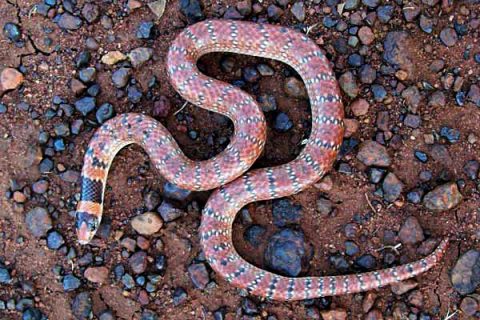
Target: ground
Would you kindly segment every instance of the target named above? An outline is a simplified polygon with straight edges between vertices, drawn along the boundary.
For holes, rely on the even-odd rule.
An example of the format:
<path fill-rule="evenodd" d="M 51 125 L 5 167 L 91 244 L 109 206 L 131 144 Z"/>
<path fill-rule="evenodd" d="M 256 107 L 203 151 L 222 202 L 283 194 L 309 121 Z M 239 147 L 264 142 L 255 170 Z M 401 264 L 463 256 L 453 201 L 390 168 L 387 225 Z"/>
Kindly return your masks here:
<path fill-rule="evenodd" d="M 146 294 L 144 286 L 136 285 L 129 291 L 114 275 L 115 266 L 121 264 L 133 275 L 123 240 L 128 238 L 143 242 L 129 224 L 134 215 L 147 211 L 145 196 L 155 189 L 163 198 L 165 181 L 150 164 L 147 154 L 138 146 L 130 146 L 120 152 L 110 170 L 104 215 L 111 230 L 88 246 L 79 246 L 75 235 L 73 214 L 80 185 L 62 174 L 66 170 L 74 176 L 81 171 L 85 149 L 98 123 L 93 112 L 86 117 L 75 111 L 71 116 L 60 113 L 61 107 L 53 103 L 55 95 L 72 105 L 79 99 L 71 90 L 71 79 L 80 77 L 76 63 L 79 52 L 90 51 L 88 66 L 96 68 L 96 81 L 101 89 L 96 98 L 96 108 L 106 102 L 112 104 L 115 113 L 138 112 L 153 116 L 168 128 L 186 155 L 194 159 L 206 159 L 223 150 L 234 127 L 227 119 L 190 104 L 180 111 L 185 102 L 170 85 L 166 71 L 166 53 L 175 36 L 191 22 L 181 4 L 197 1 L 168 1 L 160 19 L 144 2 L 109 1 L 99 2 L 98 18 L 89 23 L 87 15 L 80 13 L 87 1 L 78 0 L 73 11 L 83 24 L 76 30 L 60 29 L 56 16 L 64 14 L 66 5 L 54 4 L 45 17 L 34 8 L 39 2 L 23 0 L 2 0 L 0 4 L 0 69 L 13 68 L 23 73 L 23 83 L 13 90 L 0 90 L 0 101 L 6 108 L 0 115 L 0 188 L 5 195 L 1 198 L 0 223 L 0 265 L 9 270 L 12 281 L 0 287 L 0 301 L 28 299 L 50 319 L 74 319 L 73 300 L 82 292 L 88 292 L 92 300 L 91 316 L 98 318 L 107 309 L 118 319 L 148 319 L 144 310 L 151 310 L 161 319 L 210 319 L 217 310 L 227 319 L 267 319 L 270 315 L 280 319 L 309 319 L 328 318 L 328 310 L 346 311 L 349 319 L 369 318 L 446 319 L 452 312 L 457 319 L 468 318 L 459 308 L 464 296 L 453 288 L 449 275 L 460 255 L 471 249 L 480 249 L 478 226 L 480 200 L 478 170 L 469 178 L 467 161 L 480 161 L 480 100 L 474 86 L 480 82 L 479 1 L 444 3 L 425 1 L 381 3 L 393 6 L 392 16 L 387 23 L 371 17 L 379 10 L 377 1 L 364 1 L 340 13 L 342 1 L 304 1 L 305 21 L 292 12 L 299 1 L 259 1 L 253 3 L 262 11 L 249 13 L 242 20 L 261 20 L 303 30 L 326 51 L 338 80 L 350 71 L 356 78 L 353 91 L 343 80 L 343 103 L 351 132 L 334 167 L 324 181 L 288 198 L 290 202 L 301 207 L 301 218 L 292 227 L 303 232 L 312 252 L 305 255 L 301 275 L 331 275 L 362 272 L 357 258 L 372 254 L 376 269 L 420 259 L 425 242 L 449 236 L 451 245 L 444 259 L 430 271 L 415 278 L 419 286 L 403 295 L 395 295 L 389 286 L 375 291 L 374 307 L 364 311 L 366 293 L 300 302 L 273 302 L 254 297 L 248 297 L 258 311 L 247 311 L 245 293 L 234 288 L 208 268 L 207 276 L 212 282 L 203 291 L 195 287 L 187 271 L 191 263 L 203 263 L 198 234 L 202 208 L 211 192 L 197 192 L 174 205 L 186 212 L 181 218 L 164 224 L 160 231 L 147 237 L 149 246 L 132 249 L 148 253 L 146 276 L 158 273 L 162 276 L 153 293 Z M 275 74 L 244 82 L 242 88 L 256 97 L 265 94 L 275 97 L 277 110 L 265 112 L 269 127 L 266 148 L 254 167 L 264 167 L 289 162 L 297 156 L 310 127 L 308 100 L 285 94 L 284 85 L 286 77 L 296 76 L 292 69 L 280 63 L 246 56 L 233 56 L 231 72 L 225 72 L 225 54 L 215 53 L 201 58 L 199 68 L 208 75 L 229 82 L 241 81 L 243 68 L 268 63 Z M 272 201 L 251 204 L 246 208 L 251 218 L 237 219 L 234 225 L 234 243 L 240 254 L 255 265 L 265 266 L 264 252 L 273 234 L 279 230 L 272 215 Z M 129 67 L 128 61 L 110 67 L 99 60 L 105 53 L 117 50 L 125 54 L 138 47 L 153 47 L 153 57 L 141 67 L 132 69 L 130 85 L 144 94 L 139 102 L 132 102 L 132 93 L 114 86 L 110 75 L 121 65 Z M 401 187 L 401 193 L 387 202 L 388 186 L 373 182 L 369 174 L 372 167 L 356 157 L 363 142 L 370 139 L 384 145 L 391 164 L 382 168 L 398 177 L 392 188 Z M 410 191 L 422 190 L 420 196 L 448 182 L 456 182 L 464 199 L 451 209 L 436 211 L 410 199 Z M 58 250 L 49 250 L 45 236 L 34 237 L 24 217 L 35 207 L 46 207 L 53 218 L 53 229 L 61 234 L 66 243 Z M 409 216 L 417 217 L 424 240 L 404 244 L 397 251 L 390 249 L 403 242 L 398 233 Z M 225 10 L 235 7 L 236 1 L 200 1 L 203 17 L 216 18 L 241 14 Z M 84 119 L 84 129 L 63 138 L 67 150 L 60 150 L 52 145 L 56 124 L 65 123 L 72 127 L 76 119 Z M 84 279 L 84 270 L 90 266 L 106 266 L 110 272 L 106 284 L 100 285 Z M 266 228 L 257 248 L 245 241 L 244 232 L 253 223 Z M 355 48 L 346 43 L 350 36 L 357 34 L 356 26 L 367 26 L 371 32 Z M 136 34 L 140 23 L 154 21 L 155 34 L 148 39 L 139 39 Z M 420 16 L 409 17 L 404 11 L 418 10 L 432 22 L 432 33 L 422 32 Z M 0 310 L 1 319 L 25 319 L 25 308 L 17 306 L 18 310 Z M 62 277 L 71 273 L 81 280 L 81 286 L 67 293 Z M 458 23 L 453 46 L 440 37 L 441 31 Z M 9 22 L 19 25 L 21 39 L 10 39 L 3 25 Z M 279 113 L 285 113 L 294 126 L 285 132 L 276 127 Z M 407 35 L 406 43 L 394 38 L 393 50 L 386 43 L 387 35 L 396 30 Z M 176 288 L 183 288 L 188 296 L 182 304 L 175 305 L 172 297 Z M 158 116 L 159 96 L 164 96 L 170 106 L 167 116 Z M 345 240 L 355 241 L 360 251 L 353 256 L 345 255 Z M 369 108 L 363 113 L 351 108 L 353 101 L 366 98 Z M 360 74 L 364 65 L 371 65 L 377 74 L 373 82 Z M 37 194 L 32 184 L 40 180 L 48 180 L 48 192 Z M 166 268 L 157 273 L 153 262 L 160 254 L 167 258 Z M 329 258 L 340 255 L 349 264 L 346 270 L 336 267 Z M 316 203 L 320 197 L 334 209 L 323 214 Z M 40 162 L 46 158 L 53 159 L 54 168 L 42 171 Z M 442 127 L 457 130 L 459 140 L 442 133 Z M 433 103 L 432 92 L 443 92 L 445 102 Z M 378 98 L 374 84 L 386 88 L 387 96 Z M 45 145 L 39 142 L 40 132 L 48 132 L 51 138 Z M 416 151 L 423 151 L 429 158 L 423 163 L 414 156 Z M 93 261 L 82 266 L 79 258 L 93 253 Z M 98 48 L 86 48 L 89 36 L 96 40 Z M 433 71 L 432 62 L 442 60 L 446 66 Z M 271 4 L 283 9 L 276 20 Z M 388 116 L 386 128 L 380 123 L 381 113 Z M 338 21 L 347 22 L 348 29 L 339 30 Z M 408 94 L 408 87 L 418 88 L 420 93 Z M 395 52 L 391 62 L 384 57 L 387 52 Z M 406 119 L 409 115 L 422 122 L 415 124 Z M 426 170 L 432 179 L 421 179 Z M 67 256 L 68 251 L 75 250 L 75 257 Z M 407 73 L 407 77 L 395 72 L 400 69 Z M 148 86 L 154 75 L 157 84 Z M 385 257 L 394 253 L 393 262 Z M 155 245 L 160 238 L 164 246 Z M 56 116 L 47 117 L 52 109 Z"/>

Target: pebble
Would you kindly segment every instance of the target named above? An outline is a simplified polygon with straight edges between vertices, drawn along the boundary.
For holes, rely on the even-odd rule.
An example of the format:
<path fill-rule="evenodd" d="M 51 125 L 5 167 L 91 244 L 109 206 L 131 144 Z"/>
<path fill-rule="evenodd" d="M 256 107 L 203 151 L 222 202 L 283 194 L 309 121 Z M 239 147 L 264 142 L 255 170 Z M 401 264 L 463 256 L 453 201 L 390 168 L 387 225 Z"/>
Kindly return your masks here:
<path fill-rule="evenodd" d="M 39 194 L 43 194 L 47 191 L 49 187 L 49 183 L 47 180 L 41 179 L 32 184 L 32 191 L 35 193 Z"/>
<path fill-rule="evenodd" d="M 17 70 L 13 68 L 4 68 L 0 74 L 0 89 L 5 90 L 13 90 L 19 87 L 24 81 L 24 77 L 22 73 Z"/>
<path fill-rule="evenodd" d="M 369 311 L 366 315 L 364 319 L 365 320 L 383 320 L 383 316 L 381 312 L 379 310 L 375 309 Z"/>
<path fill-rule="evenodd" d="M 348 240 L 346 241 L 345 242 L 345 254 L 349 256 L 354 256 L 360 252 L 360 250 L 358 246 L 355 242 Z"/>
<path fill-rule="evenodd" d="M 446 104 L 446 99 L 445 94 L 441 91 L 434 91 L 429 98 L 429 103 L 428 101 L 429 106 L 436 107 L 444 107 Z"/>
<path fill-rule="evenodd" d="M 354 98 L 359 94 L 360 90 L 358 84 L 354 75 L 351 71 L 347 71 L 340 76 L 339 81 L 340 86 L 345 93 L 351 98 Z"/>
<path fill-rule="evenodd" d="M 275 226 L 280 227 L 284 227 L 291 224 L 297 224 L 300 222 L 302 215 L 302 208 L 300 205 L 292 203 L 289 199 L 283 198 L 284 199 L 273 200 L 272 205 L 272 210 L 273 222 Z"/>
<path fill-rule="evenodd" d="M 210 281 L 209 273 L 208 272 L 206 267 L 204 263 L 197 263 L 195 264 L 191 264 L 188 268 L 188 273 L 191 280 L 195 287 L 201 290 L 204 290 Z"/>
<path fill-rule="evenodd" d="M 143 65 L 149 60 L 152 58 L 153 54 L 153 49 L 145 47 L 138 47 L 140 48 L 133 49 L 128 55 L 128 57 L 131 63 L 134 68 L 138 68 Z"/>
<path fill-rule="evenodd" d="M 258 95 L 257 101 L 262 109 L 263 112 L 268 112 L 277 110 L 277 104 L 275 96 L 267 94 L 263 94 L 259 96 Z"/>
<path fill-rule="evenodd" d="M 153 111 L 154 118 L 155 117 L 162 118 L 166 118 L 168 115 L 171 109 L 171 105 L 170 100 L 166 97 L 164 96 L 160 96 L 158 100 L 154 102 Z"/>
<path fill-rule="evenodd" d="M 247 16 L 251 14 L 252 10 L 252 1 L 250 0 L 246 0 L 242 1 L 238 1 L 236 7 L 237 9 L 242 16 Z"/>
<path fill-rule="evenodd" d="M 91 24 L 96 22 L 98 20 L 99 16 L 99 8 L 96 4 L 92 3 L 86 3 L 83 7 L 81 13 L 83 14 L 82 15 L 87 22 Z"/>
<path fill-rule="evenodd" d="M 240 20 L 244 18 L 243 17 L 234 6 L 229 6 L 225 12 L 223 16 L 224 19 Z"/>
<path fill-rule="evenodd" d="M 414 64 L 410 57 L 408 49 L 410 47 L 408 43 L 409 39 L 408 33 L 404 31 L 392 31 L 387 34 L 383 43 L 384 51 L 383 55 L 383 59 L 388 63 L 395 67 L 407 71 L 410 75 Z"/>
<path fill-rule="evenodd" d="M 445 138 L 449 142 L 453 144 L 454 143 L 458 142 L 460 139 L 460 132 L 459 130 L 447 127 L 442 127 L 439 132 L 441 137 Z"/>
<path fill-rule="evenodd" d="M 244 313 L 244 314 L 251 315 L 255 315 L 259 313 L 259 310 L 256 304 L 251 299 L 245 298 L 242 301 L 242 309 Z"/>
<path fill-rule="evenodd" d="M 65 292 L 68 292 L 73 291 L 77 289 L 81 286 L 81 282 L 78 278 L 73 275 L 66 275 L 63 279 L 63 288 Z"/>
<path fill-rule="evenodd" d="M 478 107 L 480 107 L 480 86 L 473 84 L 472 84 L 469 89 L 467 96 L 468 100 L 475 104 Z"/>
<path fill-rule="evenodd" d="M 127 92 L 128 100 L 132 103 L 136 103 L 140 102 L 143 95 L 139 88 L 138 89 L 137 85 L 129 85 L 127 88 Z"/>
<path fill-rule="evenodd" d="M 274 126 L 275 129 L 280 132 L 286 132 L 293 128 L 293 123 L 285 112 L 281 112 L 279 113 L 278 113 L 275 119 Z"/>
<path fill-rule="evenodd" d="M 176 287 L 172 295 L 173 302 L 174 306 L 178 306 L 185 302 L 187 300 L 188 296 L 187 292 L 182 288 L 180 287 Z"/>
<path fill-rule="evenodd" d="M 163 196 L 167 198 L 181 202 L 186 201 L 188 197 L 192 194 L 192 191 L 180 188 L 174 184 L 169 182 L 166 182 L 163 187 Z"/>
<path fill-rule="evenodd" d="M 274 75 L 274 71 L 269 65 L 265 64 L 261 63 L 263 64 L 258 64 L 256 67 L 261 76 L 272 76 Z"/>
<path fill-rule="evenodd" d="M 350 105 L 350 107 L 353 113 L 356 117 L 365 116 L 368 112 L 370 106 L 367 100 L 362 98 L 360 98 L 356 100 Z"/>
<path fill-rule="evenodd" d="M 376 262 L 375 257 L 369 254 L 366 254 L 361 256 L 355 260 L 356 265 L 365 270 L 371 270 L 375 268 L 376 266 Z"/>
<path fill-rule="evenodd" d="M 0 104 L 0 114 L 3 114 L 7 112 L 7 106 L 5 104 L 1 103 Z"/>
<path fill-rule="evenodd" d="M 411 22 L 415 20 L 421 12 L 421 8 L 415 4 L 413 3 L 409 3 L 405 6 L 402 9 L 404 17 L 407 22 Z"/>
<path fill-rule="evenodd" d="M 275 233 L 269 238 L 267 247 L 264 254 L 264 260 L 267 267 L 280 274 L 293 277 L 298 276 L 302 270 L 302 260 L 306 259 L 307 252 L 307 246 L 303 232 L 302 231 L 286 228 Z"/>
<path fill-rule="evenodd" d="M 151 235 L 159 231 L 163 224 L 162 220 L 160 218 L 156 213 L 152 212 L 148 212 L 143 214 L 135 216 L 132 220 L 131 224 L 133 229 L 140 234 L 145 235 Z"/>
<path fill-rule="evenodd" d="M 104 267 L 90 267 L 86 269 L 84 273 L 84 277 L 89 281 L 95 283 L 106 283 L 108 279 L 109 272 L 108 268 Z"/>
<path fill-rule="evenodd" d="M 140 251 L 135 253 L 129 258 L 129 265 L 132 270 L 135 274 L 139 274 L 144 273 L 147 267 L 147 255 L 144 251 Z"/>
<path fill-rule="evenodd" d="M 161 216 L 163 220 L 163 221 L 167 223 L 175 220 L 187 214 L 184 210 L 177 208 L 171 203 L 168 201 L 163 201 L 161 205 L 158 207 L 157 211 Z"/>
<path fill-rule="evenodd" d="M 279 20 L 283 14 L 283 10 L 279 7 L 273 4 L 272 4 L 268 6 L 267 11 L 267 15 L 270 21 L 274 21 L 274 22 Z"/>
<path fill-rule="evenodd" d="M 424 32 L 429 34 L 433 32 L 433 20 L 429 18 L 422 14 L 420 17 L 419 23 L 420 27 Z"/>
<path fill-rule="evenodd" d="M 334 255 L 329 257 L 329 261 L 333 268 L 341 272 L 345 272 L 349 269 L 349 265 L 347 261 L 344 256 L 340 255 Z"/>
<path fill-rule="evenodd" d="M 51 231 L 47 236 L 47 247 L 52 250 L 58 250 L 65 242 L 62 235 L 59 232 L 55 231 Z"/>
<path fill-rule="evenodd" d="M 366 64 L 361 67 L 359 72 L 360 80 L 362 83 L 367 84 L 371 84 L 376 80 L 377 76 L 376 70 L 370 65 L 368 64 Z"/>
<path fill-rule="evenodd" d="M 287 95 L 291 96 L 290 97 L 302 99 L 308 98 L 308 95 L 305 87 L 302 81 L 294 77 L 288 77 L 285 81 L 284 85 L 284 89 Z"/>
<path fill-rule="evenodd" d="M 113 83 L 116 88 L 122 88 L 126 86 L 130 78 L 131 74 L 131 68 L 124 68 L 122 67 L 113 72 L 111 78 Z"/>
<path fill-rule="evenodd" d="M 403 90 L 401 95 L 407 105 L 409 110 L 413 113 L 417 113 L 417 110 L 422 100 L 422 97 L 417 87 L 415 86 L 411 86 Z"/>
<path fill-rule="evenodd" d="M 103 311 L 102 311 L 99 316 L 99 320 L 115 320 L 115 318 L 112 312 L 113 311 L 107 310 Z"/>
<path fill-rule="evenodd" d="M 79 96 L 82 94 L 83 94 L 87 87 L 79 80 L 75 78 L 72 78 L 70 82 L 70 88 L 72 92 L 73 92 L 75 96 Z"/>
<path fill-rule="evenodd" d="M 364 142 L 360 145 L 359 151 L 357 155 L 357 159 L 367 166 L 371 166 L 386 167 L 390 166 L 391 162 L 391 159 L 385 147 L 378 143 L 377 142 L 368 140 Z"/>
<path fill-rule="evenodd" d="M 480 310 L 479 305 L 479 303 L 475 298 L 467 296 L 468 297 L 463 298 L 460 304 L 460 308 L 462 312 L 465 316 L 472 317 Z"/>
<path fill-rule="evenodd" d="M 403 190 L 404 185 L 403 184 L 396 176 L 396 175 L 390 172 L 389 172 L 385 178 L 382 184 L 382 188 L 384 193 L 383 196 L 384 199 L 389 202 L 393 202 L 399 198 Z"/>
<path fill-rule="evenodd" d="M 403 121 L 406 126 L 414 129 L 419 128 L 421 125 L 422 121 L 420 116 L 411 114 L 407 114 Z"/>
<path fill-rule="evenodd" d="M 364 63 L 364 58 L 360 55 L 356 53 L 354 53 L 348 56 L 348 64 L 353 67 L 359 67 L 363 65 Z"/>
<path fill-rule="evenodd" d="M 475 180 L 477 179 L 480 167 L 480 163 L 478 161 L 474 160 L 471 160 L 467 162 L 464 167 L 463 170 L 467 176 L 470 180 Z"/>
<path fill-rule="evenodd" d="M 136 37 L 139 39 L 151 39 L 153 36 L 154 23 L 151 21 L 141 21 L 137 28 L 136 35 Z"/>
<path fill-rule="evenodd" d="M 454 29 L 449 27 L 445 27 L 440 33 L 440 39 L 445 46 L 449 47 L 453 46 L 457 43 L 458 39 L 458 36 Z"/>
<path fill-rule="evenodd" d="M 148 5 L 149 9 L 156 15 L 157 19 L 160 19 L 163 15 L 165 10 L 166 4 L 166 0 L 156 0 L 158 1 L 149 2 Z"/>
<path fill-rule="evenodd" d="M 79 71 L 79 78 L 82 82 L 87 83 L 94 81 L 96 74 L 96 69 L 92 67 L 87 67 L 89 68 L 85 68 Z"/>
<path fill-rule="evenodd" d="M 245 81 L 250 83 L 254 83 L 258 81 L 261 77 L 259 73 L 255 67 L 248 66 L 242 69 L 242 76 Z"/>
<path fill-rule="evenodd" d="M 453 287 L 456 291 L 462 295 L 472 294 L 480 284 L 480 252 L 476 250 L 472 249 L 463 254 L 457 261 L 451 272 L 450 277 Z"/>
<path fill-rule="evenodd" d="M 79 29 L 82 25 L 82 20 L 78 17 L 74 16 L 67 12 L 66 12 L 62 14 L 61 14 L 57 21 L 58 26 L 63 29 L 68 30 L 75 30 Z"/>
<path fill-rule="evenodd" d="M 156 270 L 160 272 L 164 272 L 166 270 L 167 264 L 167 260 L 165 255 L 160 255 L 156 257 L 155 262 L 155 266 Z"/>
<path fill-rule="evenodd" d="M 250 225 L 245 231 L 243 236 L 246 241 L 251 245 L 254 247 L 258 247 L 262 244 L 264 240 L 263 236 L 265 235 L 266 231 L 266 230 L 263 226 L 257 225 Z"/>
<path fill-rule="evenodd" d="M 377 298 L 377 294 L 374 292 L 371 291 L 367 292 L 362 302 L 362 308 L 364 312 L 367 312 L 371 310 L 371 309 L 374 305 Z M 379 319 L 382 319 L 381 314 Z"/>
<path fill-rule="evenodd" d="M 190 24 L 191 23 L 192 23 L 200 21 L 204 19 L 204 15 L 199 1 L 197 0 L 181 0 L 180 3 L 180 10 L 182 14 L 186 16 Z"/>
<path fill-rule="evenodd" d="M 2 267 L 2 265 L 0 262 L 0 284 L 10 284 L 12 280 L 10 274 L 10 273 L 6 268 Z"/>
<path fill-rule="evenodd" d="M 54 131 L 56 136 L 61 137 L 66 137 L 70 135 L 70 130 L 68 124 L 64 122 L 53 125 L 55 126 L 54 127 Z"/>
<path fill-rule="evenodd" d="M 75 296 L 75 297 L 72 302 L 72 306 L 71 307 L 73 315 L 75 316 L 77 320 L 85 320 L 90 319 L 90 318 L 92 311 L 92 305 L 93 305 L 91 297 L 89 292 L 82 292 Z"/>
<path fill-rule="evenodd" d="M 334 206 L 331 200 L 321 197 L 316 200 L 316 209 L 322 216 L 327 217 L 333 211 L 334 207 Z"/>
<path fill-rule="evenodd" d="M 25 221 L 26 225 L 30 232 L 33 236 L 38 238 L 46 236 L 48 231 L 52 229 L 52 221 L 50 216 L 45 208 L 39 207 L 35 207 L 28 212 L 26 216 Z"/>
<path fill-rule="evenodd" d="M 45 158 L 40 162 L 39 167 L 40 174 L 41 173 L 48 173 L 52 172 L 53 168 L 53 161 L 49 158 Z"/>
<path fill-rule="evenodd" d="M 385 88 L 381 85 L 379 85 L 375 84 L 371 86 L 371 90 L 374 96 L 374 98 L 377 102 L 381 102 L 386 98 L 387 94 L 387 92 Z"/>
<path fill-rule="evenodd" d="M 84 97 L 74 102 L 76 110 L 82 114 L 84 116 L 88 116 L 86 115 L 95 109 L 96 102 L 96 99 L 92 97 Z"/>
<path fill-rule="evenodd" d="M 71 170 L 70 169 L 65 171 L 60 174 L 60 178 L 64 181 L 70 183 L 76 183 L 80 181 L 80 173 L 79 171 Z"/>
<path fill-rule="evenodd" d="M 378 7 L 379 3 L 380 5 L 382 1 L 378 0 L 362 0 L 362 3 L 368 7 L 373 9 L 377 7 Z"/>
<path fill-rule="evenodd" d="M 345 310 L 341 309 L 334 309 L 332 310 L 325 310 L 320 312 L 323 320 L 346 320 L 347 318 L 347 313 Z"/>
<path fill-rule="evenodd" d="M 133 289 L 135 286 L 135 282 L 133 278 L 130 274 L 125 274 L 121 277 L 121 281 L 123 285 L 124 285 L 126 289 Z"/>
<path fill-rule="evenodd" d="M 96 112 L 96 119 L 99 124 L 103 124 L 106 121 L 110 119 L 114 116 L 114 110 L 112 104 L 108 103 L 105 103 L 101 105 Z"/>
<path fill-rule="evenodd" d="M 26 195 L 20 191 L 15 191 L 13 194 L 13 200 L 18 203 L 25 203 L 27 199 Z"/>
<path fill-rule="evenodd" d="M 291 11 L 294 16 L 299 22 L 303 22 L 305 19 L 305 9 L 303 1 L 297 1 L 299 2 L 295 2 L 291 8 Z"/>
<path fill-rule="evenodd" d="M 391 19 L 394 11 L 394 7 L 391 5 L 381 5 L 383 6 L 379 6 L 376 11 L 377 12 L 377 16 L 381 23 L 388 23 Z"/>
<path fill-rule="evenodd" d="M 358 31 L 358 36 L 363 45 L 369 45 L 373 43 L 375 39 L 375 36 L 371 28 L 367 26 L 362 26 Z"/>
<path fill-rule="evenodd" d="M 101 62 L 108 65 L 113 65 L 119 62 L 123 61 L 128 57 L 119 51 L 110 51 L 103 55 L 101 59 Z"/>
<path fill-rule="evenodd" d="M 21 31 L 19 25 L 16 24 L 11 22 L 7 22 L 3 27 L 3 32 L 6 37 L 11 41 L 13 42 L 17 42 L 21 37 Z"/>
<path fill-rule="evenodd" d="M 424 206 L 430 210 L 435 211 L 443 211 L 451 209 L 455 207 L 462 201 L 463 197 L 458 188 L 457 184 L 454 182 L 450 182 L 439 186 L 425 195 L 423 202 Z"/>
<path fill-rule="evenodd" d="M 31 307 L 27 307 L 23 312 L 22 316 L 22 320 L 42 320 L 47 319 L 39 309 L 35 308 L 30 306 Z"/>
<path fill-rule="evenodd" d="M 414 244 L 422 242 L 425 238 L 424 235 L 423 230 L 417 218 L 412 216 L 411 216 L 406 219 L 399 232 L 399 237 L 401 242 L 405 244 Z"/>

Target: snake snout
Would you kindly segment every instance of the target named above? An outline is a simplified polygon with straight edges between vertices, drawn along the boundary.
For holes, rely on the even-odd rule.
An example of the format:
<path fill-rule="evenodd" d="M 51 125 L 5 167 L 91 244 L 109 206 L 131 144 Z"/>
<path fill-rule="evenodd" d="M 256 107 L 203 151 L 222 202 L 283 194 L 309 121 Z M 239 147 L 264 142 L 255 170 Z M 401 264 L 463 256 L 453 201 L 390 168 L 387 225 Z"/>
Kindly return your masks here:
<path fill-rule="evenodd" d="M 88 244 L 93 238 L 98 228 L 99 223 L 98 218 L 90 214 L 83 212 L 76 212 L 76 227 L 78 240 L 80 244 Z"/>

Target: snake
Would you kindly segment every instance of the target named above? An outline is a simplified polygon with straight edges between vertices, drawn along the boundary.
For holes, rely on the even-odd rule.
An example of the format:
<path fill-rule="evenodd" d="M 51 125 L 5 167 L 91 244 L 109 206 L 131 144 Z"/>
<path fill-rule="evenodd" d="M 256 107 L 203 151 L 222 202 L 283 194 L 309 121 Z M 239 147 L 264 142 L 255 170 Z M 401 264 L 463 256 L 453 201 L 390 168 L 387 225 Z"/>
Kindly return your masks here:
<path fill-rule="evenodd" d="M 283 26 L 241 21 L 213 19 L 198 22 L 185 28 L 175 37 L 167 52 L 167 72 L 172 85 L 182 98 L 199 107 L 226 116 L 233 122 L 234 130 L 230 143 L 222 152 L 207 160 L 193 161 L 184 154 L 168 130 L 159 121 L 140 113 L 126 113 L 115 116 L 97 129 L 86 148 L 81 176 L 81 196 L 77 206 L 75 224 L 79 244 L 87 244 L 92 240 L 101 222 L 105 188 L 109 169 L 116 154 L 127 145 L 138 144 L 145 150 L 154 166 L 166 180 L 181 188 L 194 191 L 214 189 L 202 211 L 199 233 L 200 244 L 206 259 L 212 269 L 230 284 L 251 294 L 272 300 L 289 301 L 356 293 L 391 285 L 426 272 L 439 262 L 448 248 L 448 237 L 443 239 L 432 253 L 417 261 L 381 270 L 346 275 L 291 277 L 266 270 L 249 263 L 236 251 L 232 239 L 232 226 L 238 212 L 248 203 L 285 197 L 298 193 L 320 180 L 332 167 L 342 144 L 344 131 L 344 110 L 339 87 L 332 66 L 325 53 L 305 34 Z M 199 57 L 212 52 L 222 52 L 260 57 L 279 61 L 293 68 L 304 82 L 310 103 L 312 125 L 310 134 L 299 155 L 287 164 L 249 170 L 264 148 L 266 137 L 266 120 L 256 100 L 238 87 L 207 76 L 200 72 L 196 64 Z"/>

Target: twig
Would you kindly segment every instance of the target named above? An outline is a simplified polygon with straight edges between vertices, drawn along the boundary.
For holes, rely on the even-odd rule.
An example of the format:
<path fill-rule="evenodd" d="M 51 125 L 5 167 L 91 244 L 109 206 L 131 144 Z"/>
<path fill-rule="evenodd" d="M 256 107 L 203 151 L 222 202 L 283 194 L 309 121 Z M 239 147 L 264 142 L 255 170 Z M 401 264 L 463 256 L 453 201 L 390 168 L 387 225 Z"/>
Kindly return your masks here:
<path fill-rule="evenodd" d="M 318 26 L 319 23 L 316 23 L 310 26 L 307 26 L 305 29 L 305 34 L 308 35 L 314 28 Z"/>
<path fill-rule="evenodd" d="M 173 114 L 176 115 L 184 109 L 189 103 L 190 102 L 186 101 L 179 110 L 178 110 Z"/>
<path fill-rule="evenodd" d="M 376 209 L 375 209 L 370 201 L 370 200 L 367 193 L 365 193 L 365 197 L 367 202 L 369 206 L 375 214 L 376 213 L 377 213 Z"/>
<path fill-rule="evenodd" d="M 375 251 L 379 252 L 377 251 L 382 251 L 386 249 L 390 249 L 394 251 L 397 255 L 399 255 L 399 251 L 398 250 L 402 245 L 402 243 L 399 243 L 393 246 L 391 245 L 387 245 L 375 250 Z"/>
<path fill-rule="evenodd" d="M 443 320 L 448 320 L 454 317 L 458 312 L 458 310 L 455 310 L 451 315 L 450 313 L 450 309 L 448 309 L 447 314 Z"/>

